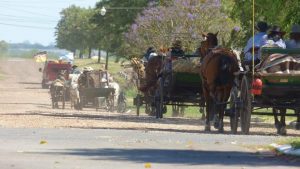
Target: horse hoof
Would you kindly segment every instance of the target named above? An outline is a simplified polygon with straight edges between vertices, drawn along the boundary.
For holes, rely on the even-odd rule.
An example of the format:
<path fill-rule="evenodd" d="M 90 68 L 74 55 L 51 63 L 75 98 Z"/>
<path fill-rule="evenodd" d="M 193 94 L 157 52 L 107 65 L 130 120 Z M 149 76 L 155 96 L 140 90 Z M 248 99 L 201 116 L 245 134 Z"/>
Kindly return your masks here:
<path fill-rule="evenodd" d="M 286 127 L 282 127 L 280 130 L 280 135 L 284 135 L 282 136 L 287 135 L 287 132 Z"/>
<path fill-rule="evenodd" d="M 300 122 L 297 122 L 295 126 L 296 131 L 297 130 L 300 130 Z"/>
<path fill-rule="evenodd" d="M 214 127 L 215 129 L 219 129 L 219 123 L 218 122 L 214 122 Z"/>
<path fill-rule="evenodd" d="M 203 131 L 207 132 L 210 132 L 211 131 L 210 126 L 205 126 L 205 130 Z"/>

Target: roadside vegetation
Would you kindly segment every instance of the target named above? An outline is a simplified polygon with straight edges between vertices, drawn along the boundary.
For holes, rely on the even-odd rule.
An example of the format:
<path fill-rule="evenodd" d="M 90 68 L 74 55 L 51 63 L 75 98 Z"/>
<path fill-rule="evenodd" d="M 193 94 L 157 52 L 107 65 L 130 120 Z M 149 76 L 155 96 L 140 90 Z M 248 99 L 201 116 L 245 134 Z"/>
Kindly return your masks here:
<path fill-rule="evenodd" d="M 293 138 L 283 139 L 279 141 L 278 140 L 278 144 L 289 144 L 293 147 L 297 149 L 299 149 L 300 147 L 300 138 L 298 137 Z"/>

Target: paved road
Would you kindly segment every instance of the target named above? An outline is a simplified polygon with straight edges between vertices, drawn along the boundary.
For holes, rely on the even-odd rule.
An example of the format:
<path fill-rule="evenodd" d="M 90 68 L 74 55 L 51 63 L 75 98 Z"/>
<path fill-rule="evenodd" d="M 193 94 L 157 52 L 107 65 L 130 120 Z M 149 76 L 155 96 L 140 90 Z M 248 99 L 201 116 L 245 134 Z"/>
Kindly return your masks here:
<path fill-rule="evenodd" d="M 147 167 L 160 169 L 222 168 L 296 168 L 300 166 L 299 161 L 275 157 L 269 153 L 256 153 L 261 145 L 267 145 L 282 138 L 274 136 L 275 131 L 272 124 L 257 124 L 251 127 L 251 136 L 235 135 L 229 135 L 228 124 L 225 130 L 225 134 L 205 134 L 200 119 L 172 118 L 156 119 L 152 117 L 144 116 L 137 117 L 132 114 L 122 114 L 106 112 L 98 112 L 93 109 L 86 109 L 82 111 L 71 110 L 69 106 L 64 110 L 51 108 L 49 93 L 47 89 L 41 89 L 41 74 L 37 70 L 41 66 L 30 60 L 13 59 L 15 60 L 0 60 L 0 70 L 4 75 L 4 79 L 0 81 L 0 169 L 103 169 L 139 169 Z M 300 131 L 289 129 L 289 136 L 300 137 Z M 39 144 L 44 140 L 48 144 Z"/>
<path fill-rule="evenodd" d="M 102 129 L 18 129 L 2 128 L 0 131 L 0 169 L 106 169 L 140 169 L 150 167 L 154 169 L 188 169 L 211 168 L 239 168 L 296 168 L 300 166 L 300 161 L 296 159 L 285 159 L 281 157 L 274 157 L 274 155 L 269 153 L 257 153 L 254 146 L 269 144 L 278 139 L 278 137 L 272 136 L 247 136 L 246 140 L 244 136 L 237 135 L 237 136 L 218 134 L 208 134 L 167 132 L 163 132 Z M 47 144 L 39 144 L 44 140 Z"/>

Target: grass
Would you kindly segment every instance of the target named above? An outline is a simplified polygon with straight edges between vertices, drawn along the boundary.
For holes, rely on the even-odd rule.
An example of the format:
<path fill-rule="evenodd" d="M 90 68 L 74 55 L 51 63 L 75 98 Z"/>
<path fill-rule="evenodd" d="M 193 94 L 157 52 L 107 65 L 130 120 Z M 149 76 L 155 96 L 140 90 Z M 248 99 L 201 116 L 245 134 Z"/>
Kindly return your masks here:
<path fill-rule="evenodd" d="M 297 149 L 300 148 L 300 138 L 289 138 L 287 139 L 283 139 L 278 141 L 278 144 L 289 144 L 293 147 Z"/>
<path fill-rule="evenodd" d="M 252 117 L 257 117 L 261 119 L 265 122 L 269 123 L 273 123 L 274 121 L 274 116 L 258 115 L 252 115 Z M 267 112 L 272 113 L 272 108 L 266 108 L 262 109 L 256 110 L 253 112 Z M 286 116 L 285 119 L 286 117 L 286 122 L 290 122 L 296 119 L 296 117 Z M 294 110 L 288 109 L 287 112 L 287 114 L 294 114 Z"/>

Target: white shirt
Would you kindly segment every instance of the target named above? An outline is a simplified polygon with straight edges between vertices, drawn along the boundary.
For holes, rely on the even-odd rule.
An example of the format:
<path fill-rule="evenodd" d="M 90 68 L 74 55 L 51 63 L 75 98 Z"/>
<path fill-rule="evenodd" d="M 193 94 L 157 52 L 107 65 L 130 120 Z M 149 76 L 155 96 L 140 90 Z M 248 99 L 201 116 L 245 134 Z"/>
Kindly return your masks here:
<path fill-rule="evenodd" d="M 252 51 L 250 50 L 253 46 L 253 38 L 254 38 L 254 45 L 255 47 L 259 47 L 259 48 L 264 45 L 265 45 L 266 41 L 265 36 L 267 35 L 266 32 L 260 32 L 256 34 L 248 40 L 247 44 L 244 49 L 243 51 L 245 55 L 245 61 L 251 61 L 252 59 Z M 254 57 L 255 59 L 259 59 L 261 57 L 257 54 L 255 54 Z M 260 53 L 259 51 L 258 53 Z"/>

